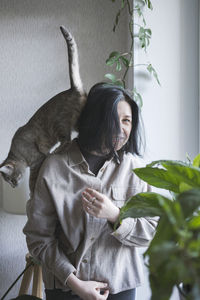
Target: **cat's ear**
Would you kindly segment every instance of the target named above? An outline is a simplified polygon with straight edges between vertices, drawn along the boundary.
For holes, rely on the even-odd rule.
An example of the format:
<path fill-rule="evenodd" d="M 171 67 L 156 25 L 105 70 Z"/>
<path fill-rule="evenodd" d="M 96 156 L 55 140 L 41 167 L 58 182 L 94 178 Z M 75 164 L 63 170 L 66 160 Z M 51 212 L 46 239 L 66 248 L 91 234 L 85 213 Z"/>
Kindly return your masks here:
<path fill-rule="evenodd" d="M 14 166 L 10 164 L 6 164 L 8 165 L 5 165 L 1 167 L 0 168 L 0 172 L 10 176 L 13 172 Z"/>

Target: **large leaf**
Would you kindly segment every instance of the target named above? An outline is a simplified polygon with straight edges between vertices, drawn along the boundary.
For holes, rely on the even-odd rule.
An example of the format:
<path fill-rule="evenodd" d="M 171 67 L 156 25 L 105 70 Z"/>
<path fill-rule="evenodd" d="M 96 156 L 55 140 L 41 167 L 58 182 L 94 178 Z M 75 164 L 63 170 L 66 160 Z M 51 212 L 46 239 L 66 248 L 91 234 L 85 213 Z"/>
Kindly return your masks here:
<path fill-rule="evenodd" d="M 200 187 L 200 168 L 197 167 L 181 161 L 171 160 L 161 160 L 159 161 L 155 161 L 150 164 L 147 165 L 147 167 L 152 167 L 156 165 L 160 165 L 167 169 L 168 171 L 173 172 L 176 177 L 183 182 L 184 182 L 191 186 L 196 187 Z M 197 164 L 199 159 L 198 155 L 194 160 L 194 165 L 195 163 Z"/>
<path fill-rule="evenodd" d="M 181 206 L 177 201 L 167 201 L 161 197 L 159 199 L 160 206 L 163 208 L 164 214 L 168 219 L 168 224 L 172 224 L 175 230 L 179 230 L 179 228 L 185 225 L 185 223 Z"/>
<path fill-rule="evenodd" d="M 200 216 L 194 216 L 193 218 L 188 221 L 188 225 L 189 229 L 195 230 L 196 229 L 200 229 Z"/>
<path fill-rule="evenodd" d="M 167 170 L 167 171 L 174 175 L 180 182 L 184 182 L 193 187 L 200 188 L 200 169 L 192 166 L 186 166 L 177 164 L 169 163 L 164 163 L 162 164 Z"/>
<path fill-rule="evenodd" d="M 199 154 L 194 158 L 193 162 L 193 166 L 198 167 L 199 169 L 200 165 L 200 154 Z"/>
<path fill-rule="evenodd" d="M 133 170 L 136 175 L 151 185 L 156 187 L 169 190 L 174 192 L 177 193 L 179 192 L 179 186 L 181 182 L 181 181 L 174 176 L 173 172 L 169 172 L 166 170 L 158 168 L 144 167 L 146 168 L 137 168 Z"/>
<path fill-rule="evenodd" d="M 188 166 L 188 163 L 182 162 L 184 161 L 176 160 L 157 160 L 152 162 L 148 164 L 147 163 L 147 167 L 151 167 L 161 165 L 163 166 L 163 164 L 172 164 L 179 165 Z"/>
<path fill-rule="evenodd" d="M 152 249 L 155 247 L 156 247 L 166 241 L 170 241 L 171 242 L 176 241 L 176 237 L 174 234 L 174 230 L 172 225 L 170 224 L 168 224 L 168 221 L 166 216 L 162 216 L 159 221 L 158 224 L 155 235 L 149 247 L 145 253 L 145 257 L 147 254 L 148 256 L 152 253 L 153 253 Z M 167 224 L 167 227 L 166 225 Z"/>
<path fill-rule="evenodd" d="M 170 161 L 165 160 L 161 161 L 157 161 L 150 164 L 145 167 L 147 168 L 138 168 L 133 171 L 142 179 L 152 185 L 156 187 L 166 189 L 172 191 L 176 193 L 182 192 L 184 189 L 187 190 L 191 187 L 200 188 L 200 169 L 196 167 L 190 166 L 188 164 L 182 163 L 175 161 Z M 154 167 L 152 166 L 156 165 L 160 165 L 166 169 Z M 184 182 L 187 185 L 183 185 Z"/>
<path fill-rule="evenodd" d="M 192 189 L 188 191 L 182 193 L 177 196 L 177 202 L 178 200 L 182 208 L 183 213 L 184 213 L 185 218 L 190 217 L 200 206 L 200 189 Z"/>
<path fill-rule="evenodd" d="M 148 192 L 144 193 L 140 193 L 134 196 L 121 208 L 120 215 L 120 220 L 129 217 L 135 218 L 139 217 L 156 216 L 160 216 L 163 214 L 163 210 L 161 204 L 160 206 L 160 202 L 161 198 L 164 202 L 172 202 L 169 199 L 156 193 L 151 192 Z"/>

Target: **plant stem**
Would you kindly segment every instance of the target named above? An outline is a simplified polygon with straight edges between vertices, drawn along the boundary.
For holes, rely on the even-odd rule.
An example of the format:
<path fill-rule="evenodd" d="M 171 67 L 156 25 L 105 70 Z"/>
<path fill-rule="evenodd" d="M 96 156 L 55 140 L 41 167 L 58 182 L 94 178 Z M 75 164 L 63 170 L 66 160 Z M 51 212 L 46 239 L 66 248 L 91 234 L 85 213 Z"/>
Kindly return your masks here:
<path fill-rule="evenodd" d="M 143 66 L 148 66 L 148 64 L 138 64 L 134 65 L 134 67 Z"/>
<path fill-rule="evenodd" d="M 129 52 L 130 59 L 129 60 L 129 64 L 125 69 L 124 76 L 123 74 L 122 80 L 124 84 L 125 87 L 125 79 L 127 74 L 129 70 L 129 66 L 133 61 L 133 54 L 134 38 L 133 29 L 132 27 L 134 23 L 133 21 L 134 17 L 134 13 L 132 12 L 134 12 L 131 8 L 131 6 L 129 0 L 126 0 L 126 1 L 128 8 L 128 12 L 131 19 L 130 18 L 129 25 L 129 30 L 131 38 L 131 44 Z"/>

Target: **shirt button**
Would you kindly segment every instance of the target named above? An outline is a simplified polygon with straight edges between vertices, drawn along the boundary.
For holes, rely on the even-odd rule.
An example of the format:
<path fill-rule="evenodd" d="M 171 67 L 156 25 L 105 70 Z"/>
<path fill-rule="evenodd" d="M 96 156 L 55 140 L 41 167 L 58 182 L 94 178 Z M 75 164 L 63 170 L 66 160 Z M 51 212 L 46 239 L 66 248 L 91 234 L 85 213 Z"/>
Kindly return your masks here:
<path fill-rule="evenodd" d="M 103 168 L 102 167 L 101 172 L 104 172 L 105 168 Z"/>
<path fill-rule="evenodd" d="M 92 241 L 96 238 L 92 237 L 91 240 Z"/>
<path fill-rule="evenodd" d="M 82 259 L 84 260 L 81 262 L 86 263 L 88 262 L 87 259 Z"/>

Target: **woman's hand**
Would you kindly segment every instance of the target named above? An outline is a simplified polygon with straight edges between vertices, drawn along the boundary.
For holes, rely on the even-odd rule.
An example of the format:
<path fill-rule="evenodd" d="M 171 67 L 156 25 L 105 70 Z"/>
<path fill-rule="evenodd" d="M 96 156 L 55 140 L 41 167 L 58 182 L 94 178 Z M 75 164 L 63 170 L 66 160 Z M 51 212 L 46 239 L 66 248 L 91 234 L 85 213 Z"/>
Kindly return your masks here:
<path fill-rule="evenodd" d="M 73 274 L 70 274 L 67 280 L 68 287 L 69 286 L 72 290 L 72 291 L 76 293 L 81 299 L 86 300 L 104 300 L 108 298 L 109 293 L 108 287 L 107 283 L 92 281 L 83 281 L 79 279 L 72 273 Z M 100 293 L 101 291 L 101 295 Z M 103 295 L 102 293 L 103 291 Z"/>
<path fill-rule="evenodd" d="M 84 210 L 89 214 L 98 218 L 105 218 L 110 222 L 114 224 L 118 219 L 120 211 L 120 209 L 112 203 L 112 202 L 108 197 L 101 193 L 95 190 L 90 188 L 87 188 L 83 191 L 82 196 L 82 201 Z"/>

